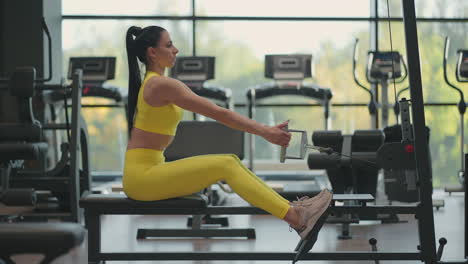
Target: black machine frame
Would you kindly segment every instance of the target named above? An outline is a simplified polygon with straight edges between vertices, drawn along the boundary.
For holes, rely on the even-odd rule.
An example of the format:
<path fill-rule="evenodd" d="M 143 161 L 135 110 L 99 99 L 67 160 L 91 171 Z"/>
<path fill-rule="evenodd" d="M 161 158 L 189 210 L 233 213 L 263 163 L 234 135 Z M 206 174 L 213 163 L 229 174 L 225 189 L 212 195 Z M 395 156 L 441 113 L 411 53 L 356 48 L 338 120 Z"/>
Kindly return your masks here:
<path fill-rule="evenodd" d="M 306 260 L 420 260 L 427 264 L 442 263 L 440 259 L 444 243 L 436 251 L 434 221 L 432 202 L 432 183 L 430 177 L 430 165 L 427 140 L 421 77 L 421 70 L 414 0 L 402 0 L 407 55 L 411 98 L 415 152 L 415 159 L 420 190 L 420 203 L 415 206 L 366 206 L 336 207 L 332 210 L 344 212 L 391 212 L 409 214 L 415 214 L 418 221 L 419 241 L 418 251 L 406 252 L 377 252 L 373 251 L 359 252 L 317 252 L 304 254 L 301 259 Z M 102 207 L 86 205 L 85 216 L 86 225 L 88 229 L 89 261 L 114 260 L 292 260 L 296 254 L 295 252 L 161 252 L 151 253 L 147 252 L 135 253 L 100 253 L 100 216 L 106 214 L 189 214 L 193 215 L 200 214 L 255 214 L 263 211 L 256 208 L 239 208 L 235 207 L 225 208 L 219 207 L 197 208 L 155 208 L 151 206 L 140 208 Z"/>
<path fill-rule="evenodd" d="M 62 155 L 53 168 L 46 171 L 44 167 L 40 170 L 22 171 L 11 178 L 8 171 L 1 183 L 6 187 L 21 188 L 49 190 L 66 206 L 65 210 L 55 210 L 43 212 L 27 212 L 6 216 L 10 221 L 17 220 L 58 219 L 75 222 L 81 222 L 81 211 L 79 207 L 79 200 L 82 194 L 91 189 L 91 177 L 89 171 L 88 135 L 86 125 L 81 113 L 81 102 L 83 86 L 83 69 L 77 69 L 69 73 L 72 80 L 72 85 L 60 84 L 43 84 L 52 79 L 52 44 L 50 32 L 44 18 L 42 18 L 42 28 L 48 40 L 49 59 L 49 77 L 35 78 L 35 67 L 19 67 L 13 75 L 12 79 L 0 79 L 0 89 L 5 89 L 12 85 L 32 85 L 31 89 L 37 89 L 45 91 L 53 91 L 40 98 L 51 105 L 54 101 L 53 94 L 59 95 L 59 99 L 64 99 L 65 114 L 66 124 L 41 124 L 43 130 L 47 129 L 56 130 L 65 130 L 69 141 L 61 147 Z M 67 108 L 67 97 L 71 98 L 71 120 L 69 120 Z"/>
<path fill-rule="evenodd" d="M 141 202 L 129 200 L 125 195 L 89 195 L 80 200 L 80 206 L 85 208 L 85 223 L 88 230 L 88 257 L 89 263 L 99 263 L 106 260 L 292 260 L 298 252 L 159 252 L 155 253 L 143 252 L 101 252 L 101 216 L 106 215 L 268 215 L 269 213 L 261 209 L 249 206 L 230 207 L 226 206 L 206 206 L 201 196 L 188 196 L 164 201 L 148 202 Z M 365 202 L 373 199 L 370 195 L 338 195 L 334 195 L 331 212 L 332 214 L 355 213 L 373 213 L 388 214 L 393 213 L 422 215 L 420 206 L 367 206 Z M 325 252 L 301 254 L 301 260 L 424 260 L 419 252 L 387 252 L 363 251 L 361 252 Z M 179 229 L 169 229 L 165 230 L 159 230 L 157 235 L 167 237 L 207 236 L 216 237 L 221 237 L 237 235 L 248 235 L 249 230 L 239 229 L 229 229 L 201 230 Z M 348 206 L 336 206 L 334 201 L 349 201 L 351 200 L 361 201 L 358 205 Z"/>

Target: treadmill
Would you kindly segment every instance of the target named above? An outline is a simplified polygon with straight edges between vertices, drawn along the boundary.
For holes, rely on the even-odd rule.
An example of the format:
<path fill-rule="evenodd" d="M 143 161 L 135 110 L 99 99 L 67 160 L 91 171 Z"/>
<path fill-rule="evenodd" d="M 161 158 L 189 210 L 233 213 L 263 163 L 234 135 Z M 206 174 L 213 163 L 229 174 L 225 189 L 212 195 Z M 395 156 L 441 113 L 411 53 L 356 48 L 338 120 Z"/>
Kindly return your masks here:
<path fill-rule="evenodd" d="M 251 119 L 255 119 L 256 104 L 263 99 L 284 95 L 305 97 L 314 100 L 323 106 L 323 120 L 324 128 L 327 130 L 329 126 L 329 117 L 330 101 L 332 97 L 332 93 L 330 89 L 316 85 L 303 83 L 304 78 L 312 77 L 312 55 L 308 54 L 282 54 L 278 55 L 265 55 L 265 77 L 275 80 L 271 83 L 267 83 L 250 88 L 247 92 L 248 104 L 248 114 Z M 255 171 L 256 174 L 265 181 L 282 196 L 289 200 L 293 200 L 303 195 L 312 196 L 318 193 L 323 189 L 329 187 L 329 182 L 325 171 L 309 170 L 302 171 Z M 249 168 L 254 172 L 255 140 L 254 135 L 249 134 Z"/>
<path fill-rule="evenodd" d="M 238 133 L 218 122 L 206 120 L 206 118 L 196 113 L 193 113 L 193 121 L 182 121 L 179 125 L 175 140 L 166 150 L 166 160 L 171 161 L 197 155 L 214 154 L 231 153 L 236 155 L 242 160 L 244 157 L 244 138 L 242 133 Z M 217 86 L 208 85 L 205 81 L 214 79 L 215 75 L 215 57 L 211 56 L 181 56 L 177 58 L 176 63 L 169 73 L 171 77 L 179 80 L 188 86 L 195 94 L 209 99 L 219 105 L 228 109 L 234 110 L 234 106 L 231 89 Z M 212 205 L 223 205 L 226 201 L 227 196 L 226 193 L 233 193 L 230 189 L 225 187 L 222 182 L 207 189 L 207 194 L 211 199 Z M 197 139 L 197 142 L 193 142 L 194 135 Z M 219 191 L 220 187 L 223 192 Z"/>
<path fill-rule="evenodd" d="M 188 56 L 186 57 L 178 57 L 175 66 L 171 69 L 170 76 L 181 81 L 185 84 L 196 94 L 200 96 L 214 100 L 215 102 L 224 107 L 232 110 L 234 106 L 232 98 L 232 93 L 231 89 L 222 87 L 207 85 L 205 81 L 214 79 L 215 71 L 214 72 L 215 64 L 215 57 L 209 56 Z M 194 119 L 198 118 L 194 112 Z"/>

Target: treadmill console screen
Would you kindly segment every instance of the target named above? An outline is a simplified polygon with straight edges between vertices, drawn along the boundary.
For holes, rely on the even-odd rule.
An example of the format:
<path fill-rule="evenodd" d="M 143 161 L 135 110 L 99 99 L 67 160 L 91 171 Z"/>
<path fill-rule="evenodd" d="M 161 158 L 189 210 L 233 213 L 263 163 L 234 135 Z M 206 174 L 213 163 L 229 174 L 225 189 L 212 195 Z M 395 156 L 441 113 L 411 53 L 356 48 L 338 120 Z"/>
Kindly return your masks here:
<path fill-rule="evenodd" d="M 312 59 L 312 55 L 306 54 L 293 54 L 289 55 L 265 55 L 265 78 L 271 78 L 275 80 L 302 80 L 308 77 L 312 77 L 312 69 L 311 65 Z"/>
<path fill-rule="evenodd" d="M 73 72 L 77 69 L 83 69 L 83 82 L 103 82 L 107 80 L 115 79 L 115 67 L 116 57 L 70 57 L 67 78 L 72 79 Z"/>
<path fill-rule="evenodd" d="M 401 67 L 400 54 L 397 52 L 369 52 L 368 57 L 368 67 L 367 72 L 369 79 L 379 80 L 384 79 L 394 79 L 398 78 L 402 76 Z"/>
<path fill-rule="evenodd" d="M 206 57 L 179 57 L 177 58 L 175 66 L 171 69 L 170 76 L 179 80 L 183 82 L 205 82 L 203 81 L 214 79 L 215 57 Z"/>
<path fill-rule="evenodd" d="M 461 79 L 468 79 L 468 50 L 460 50 L 459 52 L 458 50 L 459 56 L 459 58 L 457 64 L 457 74 L 460 80 Z"/>

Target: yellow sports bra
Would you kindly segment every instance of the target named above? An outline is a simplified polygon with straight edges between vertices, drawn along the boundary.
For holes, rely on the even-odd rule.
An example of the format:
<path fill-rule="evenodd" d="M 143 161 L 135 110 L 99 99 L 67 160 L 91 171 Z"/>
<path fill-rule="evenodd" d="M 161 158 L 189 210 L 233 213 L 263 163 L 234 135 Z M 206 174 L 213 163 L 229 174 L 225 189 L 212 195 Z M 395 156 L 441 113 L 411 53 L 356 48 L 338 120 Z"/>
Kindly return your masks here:
<path fill-rule="evenodd" d="M 159 107 L 155 107 L 148 104 L 144 99 L 144 88 L 147 82 L 151 77 L 156 76 L 161 76 L 155 72 L 148 71 L 142 84 L 139 93 L 137 101 L 136 114 L 134 124 L 135 127 L 141 129 L 145 131 L 152 132 L 160 134 L 169 135 L 175 135 L 178 124 L 182 118 L 183 114 L 183 109 L 173 104 L 169 104 Z"/>

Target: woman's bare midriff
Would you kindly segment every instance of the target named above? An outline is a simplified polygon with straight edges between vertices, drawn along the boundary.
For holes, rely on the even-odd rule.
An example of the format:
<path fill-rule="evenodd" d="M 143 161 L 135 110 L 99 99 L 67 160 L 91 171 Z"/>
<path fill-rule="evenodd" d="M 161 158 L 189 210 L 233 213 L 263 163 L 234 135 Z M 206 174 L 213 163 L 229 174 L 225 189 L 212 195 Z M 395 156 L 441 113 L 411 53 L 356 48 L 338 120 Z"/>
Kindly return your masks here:
<path fill-rule="evenodd" d="M 174 136 L 155 133 L 145 131 L 137 128 L 132 129 L 131 137 L 128 143 L 127 149 L 142 148 L 153 149 L 163 151 L 166 147 L 170 145 L 174 137 Z"/>

